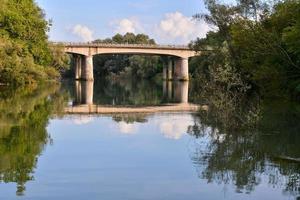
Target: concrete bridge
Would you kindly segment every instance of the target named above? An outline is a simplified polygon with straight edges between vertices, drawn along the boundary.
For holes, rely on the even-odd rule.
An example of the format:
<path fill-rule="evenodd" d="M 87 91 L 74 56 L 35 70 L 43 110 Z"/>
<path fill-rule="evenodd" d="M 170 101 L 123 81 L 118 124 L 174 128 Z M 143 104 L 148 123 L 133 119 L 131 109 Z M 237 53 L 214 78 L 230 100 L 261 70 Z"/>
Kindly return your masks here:
<path fill-rule="evenodd" d="M 163 70 L 163 76 L 164 80 L 189 80 L 189 72 L 188 59 L 191 57 L 196 56 L 196 52 L 190 49 L 186 46 L 164 45 L 156 45 L 134 44 L 114 44 L 92 43 L 61 43 L 64 47 L 65 52 L 73 55 L 75 62 L 75 80 L 94 80 L 93 69 L 93 56 L 100 54 L 138 54 L 157 55 L 161 55 L 168 56 L 168 63 L 165 63 Z"/>

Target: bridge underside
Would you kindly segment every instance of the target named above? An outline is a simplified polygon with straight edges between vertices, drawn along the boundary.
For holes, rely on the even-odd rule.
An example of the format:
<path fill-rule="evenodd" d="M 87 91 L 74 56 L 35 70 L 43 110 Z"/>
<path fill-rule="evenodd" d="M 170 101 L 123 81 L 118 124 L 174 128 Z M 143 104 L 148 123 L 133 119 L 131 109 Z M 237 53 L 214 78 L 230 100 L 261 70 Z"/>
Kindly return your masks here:
<path fill-rule="evenodd" d="M 167 63 L 164 63 L 163 70 L 163 79 L 166 80 L 177 80 L 184 81 L 189 80 L 188 58 L 177 58 L 173 57 L 175 58 L 169 58 Z M 75 69 L 75 79 L 78 80 L 84 80 L 88 81 L 90 80 L 94 80 L 93 67 L 93 56 L 86 56 L 77 54 L 73 54 Z"/>

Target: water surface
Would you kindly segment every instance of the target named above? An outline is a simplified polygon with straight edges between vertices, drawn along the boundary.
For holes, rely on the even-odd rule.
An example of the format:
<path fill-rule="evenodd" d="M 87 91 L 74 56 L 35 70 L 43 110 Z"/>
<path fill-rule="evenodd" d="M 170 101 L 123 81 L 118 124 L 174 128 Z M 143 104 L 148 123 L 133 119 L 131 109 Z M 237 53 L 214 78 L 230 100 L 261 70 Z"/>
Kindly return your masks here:
<path fill-rule="evenodd" d="M 300 181 L 300 166 L 297 160 L 300 156 L 299 144 L 300 140 L 300 110 L 298 105 L 285 102 L 268 102 L 263 105 L 253 100 L 241 109 L 237 105 L 233 107 L 229 105 L 222 107 L 213 105 L 222 105 L 215 96 L 205 100 L 212 103 L 210 110 L 196 113 L 185 112 L 159 113 L 152 114 L 142 113 L 99 115 L 86 114 L 82 115 L 67 115 L 63 112 L 65 107 L 93 104 L 111 106 L 133 106 L 162 105 L 168 103 L 179 103 L 196 102 L 199 92 L 193 83 L 186 85 L 178 83 L 160 83 L 142 82 L 138 84 L 121 82 L 97 83 L 92 84 L 71 82 L 63 84 L 62 89 L 59 85 L 27 89 L 20 89 L 16 91 L 2 90 L 0 104 L 0 199 L 143 199 L 287 199 L 299 199 Z"/>

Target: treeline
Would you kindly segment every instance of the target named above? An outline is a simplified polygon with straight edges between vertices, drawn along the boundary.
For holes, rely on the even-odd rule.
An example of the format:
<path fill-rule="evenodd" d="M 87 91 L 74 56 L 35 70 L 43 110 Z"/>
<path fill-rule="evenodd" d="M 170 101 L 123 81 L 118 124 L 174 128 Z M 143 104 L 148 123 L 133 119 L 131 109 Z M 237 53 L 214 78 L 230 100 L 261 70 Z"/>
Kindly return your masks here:
<path fill-rule="evenodd" d="M 198 51 L 203 51 L 202 56 L 192 59 L 191 68 L 196 79 L 209 81 L 210 85 L 219 85 L 227 90 L 244 91 L 254 90 L 259 92 L 264 95 L 276 96 L 285 94 L 300 95 L 300 0 L 293 0 L 264 2 L 257 0 L 238 0 L 235 5 L 222 4 L 214 0 L 206 0 L 206 4 L 209 14 L 199 14 L 194 17 L 197 19 L 203 19 L 214 27 L 215 31 L 210 31 L 204 39 L 198 39 L 190 44 L 192 48 Z"/>
<path fill-rule="evenodd" d="M 47 33 L 52 23 L 45 20 L 43 11 L 38 7 L 34 0 L 1 0 L 0 7 L 0 84 L 20 85 L 29 84 L 33 84 L 39 81 L 55 79 L 59 78 L 61 70 L 62 72 L 67 65 L 68 59 L 59 46 L 49 46 Z"/>
<path fill-rule="evenodd" d="M 162 59 L 160 56 L 142 55 L 112 54 L 108 55 L 95 55 L 93 60 L 94 64 L 94 73 L 95 77 L 113 77 L 117 78 L 122 77 L 130 77 L 150 79 L 162 72 Z M 111 38 L 101 40 L 99 39 L 92 42 L 95 43 L 99 43 L 122 44 L 156 44 L 154 39 L 149 38 L 149 36 L 144 34 L 139 34 L 127 33 L 123 35 L 117 34 Z M 71 69 L 66 75 L 73 78 L 73 72 Z"/>
<path fill-rule="evenodd" d="M 114 44 L 112 43 L 119 44 L 156 44 L 155 40 L 148 37 L 150 36 L 143 34 L 139 34 L 135 35 L 134 33 L 127 33 L 123 35 L 119 34 L 117 34 L 111 38 L 107 38 L 103 40 L 99 39 L 93 41 L 93 43 L 105 43 Z"/>

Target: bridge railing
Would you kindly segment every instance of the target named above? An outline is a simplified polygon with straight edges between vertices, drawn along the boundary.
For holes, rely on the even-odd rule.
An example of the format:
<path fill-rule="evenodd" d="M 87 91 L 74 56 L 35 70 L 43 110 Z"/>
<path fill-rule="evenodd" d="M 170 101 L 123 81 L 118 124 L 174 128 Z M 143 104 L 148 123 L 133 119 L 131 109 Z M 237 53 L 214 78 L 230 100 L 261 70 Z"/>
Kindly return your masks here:
<path fill-rule="evenodd" d="M 142 48 L 154 48 L 171 49 L 184 49 L 188 50 L 191 49 L 187 46 L 183 45 L 167 45 L 149 44 L 135 44 L 123 43 L 119 44 L 115 43 L 102 43 L 84 42 L 51 42 L 51 44 L 56 45 L 70 46 L 74 46 L 79 47 L 77 46 L 87 47 L 85 46 L 92 47 L 121 47 Z"/>

